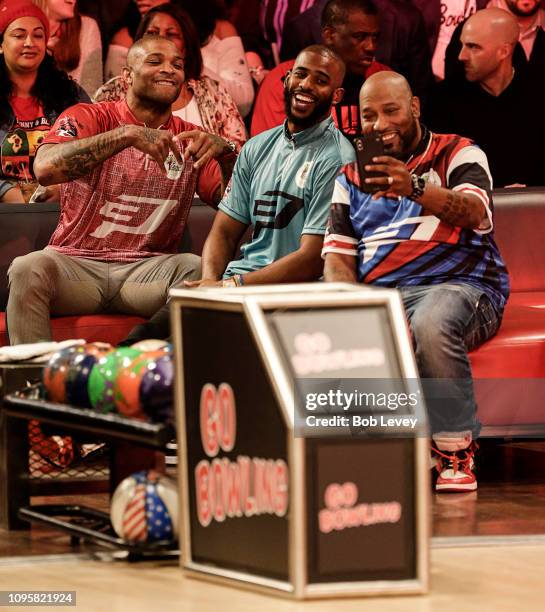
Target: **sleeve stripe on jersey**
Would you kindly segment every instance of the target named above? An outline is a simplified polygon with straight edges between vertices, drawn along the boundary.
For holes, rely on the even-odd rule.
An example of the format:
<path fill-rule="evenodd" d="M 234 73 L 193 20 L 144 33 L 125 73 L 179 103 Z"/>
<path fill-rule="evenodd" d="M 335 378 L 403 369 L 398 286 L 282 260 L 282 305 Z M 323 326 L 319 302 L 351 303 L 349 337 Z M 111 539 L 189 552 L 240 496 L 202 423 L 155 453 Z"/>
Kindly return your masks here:
<path fill-rule="evenodd" d="M 333 246 L 328 245 L 324 245 L 321 255 L 323 259 L 325 255 L 329 253 L 333 253 L 352 256 L 357 257 L 358 253 L 356 249 L 350 250 L 352 249 L 345 249 Z"/>
<path fill-rule="evenodd" d="M 324 242 L 324 249 L 340 249 L 343 251 L 347 251 L 351 253 L 357 253 L 357 249 L 355 246 L 342 241 L 329 240 L 325 239 Z"/>
<path fill-rule="evenodd" d="M 454 187 L 452 191 L 459 191 L 471 193 L 477 196 L 482 201 L 485 208 L 486 217 L 474 231 L 481 234 L 488 233 L 493 230 L 493 221 L 492 212 L 490 208 L 488 195 L 482 190 L 471 184 L 462 184 Z"/>
<path fill-rule="evenodd" d="M 478 197 L 488 209 L 489 205 L 489 199 L 488 195 L 485 191 L 474 185 L 469 183 L 462 183 L 464 184 L 457 185 L 452 188 L 453 191 L 459 191 L 472 193 Z"/>
<path fill-rule="evenodd" d="M 335 184 L 333 193 L 332 198 L 332 203 L 339 204 L 350 205 L 350 199 L 348 191 L 346 187 L 341 184 L 339 180 L 335 180 Z"/>
<path fill-rule="evenodd" d="M 492 188 L 492 178 L 486 156 L 480 148 L 476 146 L 468 146 L 462 148 L 459 152 L 454 155 L 448 167 L 446 177 L 448 185 L 450 182 L 450 175 L 455 169 L 464 164 L 471 164 L 475 163 L 482 167 L 488 178 L 490 184 L 490 188 Z"/>
<path fill-rule="evenodd" d="M 334 234 L 328 234 L 326 238 L 326 242 L 334 242 L 343 243 L 349 246 L 358 244 L 358 239 L 354 238 L 344 235 Z"/>

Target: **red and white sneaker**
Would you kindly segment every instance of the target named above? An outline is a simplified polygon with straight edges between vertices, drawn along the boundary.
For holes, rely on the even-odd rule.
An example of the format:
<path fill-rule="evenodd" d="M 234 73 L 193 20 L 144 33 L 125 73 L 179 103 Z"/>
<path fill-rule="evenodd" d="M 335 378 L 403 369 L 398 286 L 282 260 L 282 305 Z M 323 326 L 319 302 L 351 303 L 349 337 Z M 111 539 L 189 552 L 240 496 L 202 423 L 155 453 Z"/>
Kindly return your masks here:
<path fill-rule="evenodd" d="M 446 450 L 438 448 L 441 444 L 436 439 L 432 445 L 432 455 L 436 461 L 435 469 L 437 470 L 438 474 L 435 486 L 436 492 L 452 492 L 457 493 L 477 490 L 477 481 L 474 472 L 475 465 L 474 460 L 474 455 L 475 451 L 478 447 L 476 443 L 470 441 L 468 445 L 464 448 L 454 448 L 459 445 L 447 444 L 450 448 Z"/>

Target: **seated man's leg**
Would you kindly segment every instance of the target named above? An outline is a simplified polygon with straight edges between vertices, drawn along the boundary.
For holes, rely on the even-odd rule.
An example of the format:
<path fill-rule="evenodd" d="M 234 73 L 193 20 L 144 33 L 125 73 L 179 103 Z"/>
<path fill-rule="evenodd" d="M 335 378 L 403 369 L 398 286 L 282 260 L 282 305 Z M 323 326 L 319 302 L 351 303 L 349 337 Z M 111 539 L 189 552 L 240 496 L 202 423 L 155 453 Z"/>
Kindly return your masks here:
<path fill-rule="evenodd" d="M 146 323 L 136 326 L 120 344 L 125 345 L 132 344 L 138 341 L 151 338 L 167 339 L 170 335 L 170 324 L 169 305 L 167 301 L 169 289 L 178 286 L 183 288 L 183 280 L 198 280 L 201 276 L 201 257 L 188 253 L 173 255 L 168 255 L 150 258 L 130 265 L 128 273 L 120 271 L 125 276 L 118 293 L 114 297 L 110 305 L 121 312 L 150 317 Z"/>
<path fill-rule="evenodd" d="M 422 381 L 427 403 L 432 434 L 436 445 L 440 451 L 453 454 L 461 453 L 462 458 L 467 457 L 472 440 L 478 437 L 480 427 L 476 415 L 476 408 L 470 364 L 467 353 L 495 334 L 499 326 L 500 319 L 487 296 L 480 290 L 468 285 L 446 283 L 441 285 L 401 289 L 412 334 L 417 364 Z M 470 477 L 458 490 L 476 488 L 476 481 Z"/>
<path fill-rule="evenodd" d="M 8 271 L 9 287 L 9 296 L 6 314 L 10 343 L 15 344 L 51 340 L 50 314 L 69 315 L 95 313 L 101 311 L 103 294 L 100 281 L 105 277 L 104 264 L 90 259 L 75 258 L 60 254 L 52 249 L 46 249 L 15 258 Z"/>

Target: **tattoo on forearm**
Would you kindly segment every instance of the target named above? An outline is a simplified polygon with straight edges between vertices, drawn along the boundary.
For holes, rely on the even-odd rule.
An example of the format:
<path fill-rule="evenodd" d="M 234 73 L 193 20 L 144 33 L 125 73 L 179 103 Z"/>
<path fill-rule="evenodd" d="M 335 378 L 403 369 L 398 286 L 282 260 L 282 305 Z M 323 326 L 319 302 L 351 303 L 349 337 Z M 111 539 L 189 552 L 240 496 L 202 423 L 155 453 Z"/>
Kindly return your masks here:
<path fill-rule="evenodd" d="M 60 144 L 47 153 L 51 155 L 50 163 L 57 171 L 63 175 L 64 180 L 74 180 L 87 174 L 98 165 L 124 148 L 121 137 L 122 132 L 112 131 L 93 137 Z"/>
<path fill-rule="evenodd" d="M 159 140 L 159 135 L 158 130 L 157 130 L 145 127 L 143 131 L 143 139 L 147 142 L 151 144 L 156 144 Z"/>
<path fill-rule="evenodd" d="M 443 220 L 452 225 L 457 226 L 465 226 L 472 223 L 473 218 L 475 217 L 474 208 L 469 198 L 465 194 L 457 192 L 449 191 L 446 196 L 446 200 L 440 215 Z"/>

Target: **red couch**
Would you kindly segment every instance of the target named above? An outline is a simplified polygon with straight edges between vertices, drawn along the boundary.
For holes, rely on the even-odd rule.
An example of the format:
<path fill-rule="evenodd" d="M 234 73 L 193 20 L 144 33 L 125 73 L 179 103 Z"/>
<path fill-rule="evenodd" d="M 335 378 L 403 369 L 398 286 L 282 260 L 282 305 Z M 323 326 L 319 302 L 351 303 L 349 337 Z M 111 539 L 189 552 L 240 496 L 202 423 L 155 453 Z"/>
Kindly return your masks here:
<path fill-rule="evenodd" d="M 542 407 L 542 399 L 545 395 L 545 247 L 542 237 L 545 226 L 545 189 L 497 190 L 494 194 L 496 239 L 509 270 L 511 279 L 511 294 L 500 330 L 494 338 L 470 354 L 473 370 L 480 418 L 483 424 L 483 435 L 532 435 L 545 433 L 545 411 Z M 5 274 L 11 260 L 16 256 L 41 248 L 46 244 L 58 219 L 58 205 L 0 205 L 0 275 L 4 275 L 4 282 L 0 282 L 0 310 L 4 309 L 7 296 Z M 118 343 L 141 318 L 121 315 L 91 315 L 57 318 L 52 321 L 54 336 L 57 340 L 80 337 Z M 212 209 L 196 201 L 191 211 L 182 250 L 200 254 L 215 213 Z M 3 314 L 0 323 L 0 344 L 8 344 Z"/>
<path fill-rule="evenodd" d="M 15 257 L 45 247 L 58 221 L 59 211 L 59 204 L 4 205 L 0 205 L 0 310 L 4 311 L 7 301 L 7 272 L 10 263 Z M 136 324 L 143 321 L 141 317 L 122 315 L 100 315 L 69 316 L 52 318 L 52 330 L 54 339 L 58 341 L 73 338 L 84 338 L 91 342 L 96 341 L 109 342 L 114 345 L 121 341 Z M 181 247 L 182 251 L 200 254 L 205 240 L 214 218 L 215 211 L 196 199 L 188 218 L 188 228 L 184 235 Z M 5 319 L 5 312 L 0 312 L 0 346 L 9 344 Z"/>
<path fill-rule="evenodd" d="M 545 223 L 545 189 L 507 189 L 497 190 L 494 195 L 496 240 L 509 271 L 511 284 L 511 295 L 506 308 L 501 328 L 495 337 L 470 354 L 480 419 L 483 424 L 483 435 L 519 436 L 543 435 L 545 431 L 545 412 L 542 399 L 545 395 L 545 244 L 543 238 Z"/>

